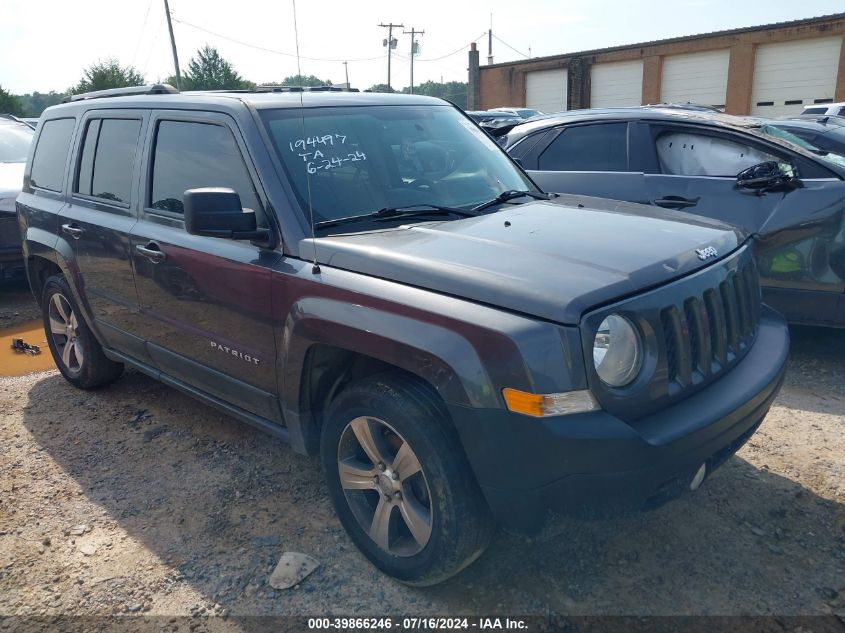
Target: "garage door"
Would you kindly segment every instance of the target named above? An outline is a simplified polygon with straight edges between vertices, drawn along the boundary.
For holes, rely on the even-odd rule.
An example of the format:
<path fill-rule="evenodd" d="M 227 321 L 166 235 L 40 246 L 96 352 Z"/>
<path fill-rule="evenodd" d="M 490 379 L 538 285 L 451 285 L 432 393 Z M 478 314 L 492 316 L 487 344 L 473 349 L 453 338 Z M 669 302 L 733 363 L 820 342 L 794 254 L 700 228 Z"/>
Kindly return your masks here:
<path fill-rule="evenodd" d="M 566 69 L 549 70 L 529 72 L 526 77 L 526 107 L 537 109 L 546 113 L 550 113 L 567 109 L 567 82 L 568 74 Z"/>
<path fill-rule="evenodd" d="M 596 64 L 591 68 L 591 95 L 590 100 L 592 108 L 635 106 L 641 105 L 642 93 L 643 65 L 642 60 Z"/>
<path fill-rule="evenodd" d="M 752 91 L 751 113 L 758 116 L 777 116 L 801 113 L 804 105 L 833 100 L 842 37 L 830 37 L 757 46 Z"/>
<path fill-rule="evenodd" d="M 693 103 L 724 108 L 726 100 L 727 83 L 730 54 L 729 48 L 713 51 L 667 56 L 663 62 L 661 89 L 661 101 L 668 103 Z"/>

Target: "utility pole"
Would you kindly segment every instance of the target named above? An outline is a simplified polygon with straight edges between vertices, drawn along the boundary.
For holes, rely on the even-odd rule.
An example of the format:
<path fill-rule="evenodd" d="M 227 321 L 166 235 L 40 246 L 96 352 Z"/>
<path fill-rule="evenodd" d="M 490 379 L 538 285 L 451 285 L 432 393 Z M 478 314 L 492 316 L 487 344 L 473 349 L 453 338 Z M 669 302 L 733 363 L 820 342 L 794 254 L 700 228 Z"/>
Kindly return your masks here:
<path fill-rule="evenodd" d="M 410 67 L 410 93 L 413 94 L 414 82 L 414 57 L 418 52 L 419 47 L 414 36 L 424 34 L 426 31 L 416 31 L 413 26 L 410 31 L 404 31 L 404 34 L 411 34 Z"/>
<path fill-rule="evenodd" d="M 488 66 L 493 64 L 492 37 L 492 33 L 493 15 L 491 12 L 490 17 L 490 28 L 488 31 Z"/>
<path fill-rule="evenodd" d="M 393 28 L 404 28 L 404 24 L 392 24 L 394 23 L 384 24 L 382 23 L 377 26 L 384 28 L 388 28 L 388 38 L 383 41 L 383 45 L 387 47 L 388 51 L 387 78 L 387 85 L 390 91 L 392 90 L 391 83 L 391 50 L 395 48 L 398 42 L 392 36 L 392 32 Z"/>
<path fill-rule="evenodd" d="M 349 83 L 348 66 L 348 62 L 344 60 L 343 64 L 345 68 L 345 74 L 347 90 L 351 89 L 351 87 Z"/>
<path fill-rule="evenodd" d="M 169 7 L 168 0 L 164 0 L 164 4 L 171 43 L 172 52 L 175 70 L 175 75 L 177 84 L 176 88 L 181 91 L 182 89 L 180 72 L 177 52 L 174 35 Z"/>

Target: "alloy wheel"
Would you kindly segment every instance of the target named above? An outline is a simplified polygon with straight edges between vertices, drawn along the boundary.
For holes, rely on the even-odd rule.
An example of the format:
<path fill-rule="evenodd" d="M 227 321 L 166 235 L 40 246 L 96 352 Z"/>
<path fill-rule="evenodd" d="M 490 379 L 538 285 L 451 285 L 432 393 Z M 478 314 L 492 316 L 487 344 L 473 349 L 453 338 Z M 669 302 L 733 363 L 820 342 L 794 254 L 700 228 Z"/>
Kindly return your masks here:
<path fill-rule="evenodd" d="M 430 489 L 421 465 L 409 443 L 392 427 L 382 420 L 372 417 L 358 417 L 348 423 L 341 435 L 337 460 L 340 483 L 350 508 L 360 526 L 383 551 L 398 556 L 413 556 L 423 550 L 431 538 L 433 523 Z"/>
<path fill-rule="evenodd" d="M 68 300 L 60 293 L 54 293 L 50 299 L 48 310 L 50 335 L 66 369 L 74 373 L 81 371 L 84 361 L 85 355 L 83 347 L 78 335 L 78 322 L 77 317 Z"/>

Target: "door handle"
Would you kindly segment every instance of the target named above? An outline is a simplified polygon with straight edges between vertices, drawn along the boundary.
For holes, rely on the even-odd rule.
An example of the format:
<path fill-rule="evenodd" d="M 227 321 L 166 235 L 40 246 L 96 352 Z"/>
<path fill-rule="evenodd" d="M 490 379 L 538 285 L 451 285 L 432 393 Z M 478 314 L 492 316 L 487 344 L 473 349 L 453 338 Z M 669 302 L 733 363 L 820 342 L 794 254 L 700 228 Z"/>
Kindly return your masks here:
<path fill-rule="evenodd" d="M 67 224 L 63 224 L 61 228 L 64 233 L 69 235 L 78 241 L 84 232 L 84 230 L 80 228 L 74 223 L 69 223 Z"/>
<path fill-rule="evenodd" d="M 166 259 L 166 254 L 158 248 L 156 244 L 152 242 L 146 245 L 136 245 L 136 251 L 154 263 L 160 263 Z"/>
<path fill-rule="evenodd" d="M 696 206 L 700 198 L 688 199 L 678 196 L 667 196 L 661 199 L 655 200 L 652 203 L 663 208 L 678 209 L 687 208 Z"/>

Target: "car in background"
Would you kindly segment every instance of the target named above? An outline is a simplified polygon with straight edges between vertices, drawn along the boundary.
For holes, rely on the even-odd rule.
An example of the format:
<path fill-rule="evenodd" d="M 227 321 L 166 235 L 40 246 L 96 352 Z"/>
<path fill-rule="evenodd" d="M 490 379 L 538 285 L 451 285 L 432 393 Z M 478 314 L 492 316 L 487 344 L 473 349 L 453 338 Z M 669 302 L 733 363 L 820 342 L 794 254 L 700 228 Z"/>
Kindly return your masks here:
<path fill-rule="evenodd" d="M 831 152 L 841 155 L 845 155 L 845 117 L 805 115 L 766 121 L 770 125 L 783 130 L 807 143 L 809 151 L 824 152 Z"/>
<path fill-rule="evenodd" d="M 11 115 L 0 115 L 0 280 L 23 272 L 22 249 L 20 231 L 17 223 L 15 200 L 22 189 L 24 169 L 33 136 L 33 128 Z"/>
<path fill-rule="evenodd" d="M 845 116 L 845 102 L 837 102 L 839 103 L 817 104 L 805 106 L 802 115 L 820 115 Z"/>
<path fill-rule="evenodd" d="M 544 112 L 530 108 L 519 108 L 499 107 L 488 110 L 488 112 L 499 112 L 513 116 L 519 117 L 521 119 L 527 119 L 545 114 Z"/>
<path fill-rule="evenodd" d="M 501 129 L 503 134 L 514 126 L 524 122 L 519 116 L 512 116 L 502 112 L 480 111 L 466 111 L 465 113 L 481 127 L 495 136 L 497 136 L 496 131 Z"/>
<path fill-rule="evenodd" d="M 762 120 L 687 109 L 638 107 L 573 111 L 547 116 L 515 127 L 498 140 L 544 191 L 595 196 L 654 205 L 735 223 L 756 235 L 755 250 L 766 302 L 782 312 L 792 322 L 845 328 L 845 158 L 835 153 L 820 152 L 797 137 Z"/>

